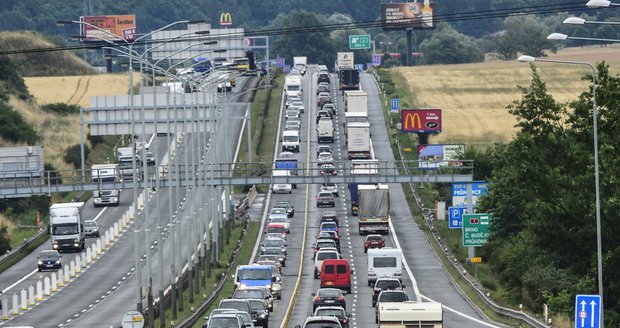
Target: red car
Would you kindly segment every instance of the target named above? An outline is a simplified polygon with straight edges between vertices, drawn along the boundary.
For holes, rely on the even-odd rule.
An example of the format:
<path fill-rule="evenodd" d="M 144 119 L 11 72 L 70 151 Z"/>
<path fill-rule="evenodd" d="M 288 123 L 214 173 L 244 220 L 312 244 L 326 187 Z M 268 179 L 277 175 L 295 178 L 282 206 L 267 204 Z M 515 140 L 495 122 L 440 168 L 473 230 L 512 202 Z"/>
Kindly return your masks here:
<path fill-rule="evenodd" d="M 365 240 L 364 243 L 364 253 L 367 253 L 368 249 L 371 248 L 381 248 L 385 247 L 385 241 L 382 236 L 383 235 L 375 234 L 370 234 L 372 235 L 367 235 Z"/>

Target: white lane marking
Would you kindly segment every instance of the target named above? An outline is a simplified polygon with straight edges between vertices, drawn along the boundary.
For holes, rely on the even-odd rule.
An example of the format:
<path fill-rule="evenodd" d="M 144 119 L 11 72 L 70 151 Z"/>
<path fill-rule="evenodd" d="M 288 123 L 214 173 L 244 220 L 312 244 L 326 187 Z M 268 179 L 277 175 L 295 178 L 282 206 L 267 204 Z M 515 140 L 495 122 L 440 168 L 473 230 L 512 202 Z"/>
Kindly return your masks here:
<path fill-rule="evenodd" d="M 33 275 L 38 272 L 38 269 L 34 269 L 34 270 L 26 275 L 16 282 L 9 286 L 3 290 L 2 289 L 2 294 L 6 294 L 6 292 L 13 288 L 17 285 L 19 284 Z"/>
<path fill-rule="evenodd" d="M 104 207 L 95 217 L 94 219 L 93 217 L 93 221 L 97 221 L 101 216 L 108 208 L 109 207 Z"/>

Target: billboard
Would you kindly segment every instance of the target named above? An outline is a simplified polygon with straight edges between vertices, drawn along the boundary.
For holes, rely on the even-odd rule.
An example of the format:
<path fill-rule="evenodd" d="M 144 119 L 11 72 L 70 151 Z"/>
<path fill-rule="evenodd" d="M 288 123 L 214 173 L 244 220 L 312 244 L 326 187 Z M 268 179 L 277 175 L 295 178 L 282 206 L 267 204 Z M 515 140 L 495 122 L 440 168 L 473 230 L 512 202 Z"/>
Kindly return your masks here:
<path fill-rule="evenodd" d="M 232 26 L 232 15 L 228 12 L 222 12 L 220 16 L 220 26 Z"/>
<path fill-rule="evenodd" d="M 460 166 L 461 162 L 457 158 L 464 153 L 465 147 L 463 144 L 429 144 L 425 145 L 417 145 L 418 165 L 420 169 L 434 169 L 449 166 Z"/>
<path fill-rule="evenodd" d="M 426 29 L 435 27 L 434 16 L 434 4 L 429 0 L 424 0 L 423 2 L 397 3 L 382 4 L 381 11 L 382 27 L 384 30 L 401 29 L 406 29 L 410 28 L 415 29 Z"/>
<path fill-rule="evenodd" d="M 134 41 L 136 38 L 136 22 L 135 15 L 111 15 L 107 16 L 81 16 L 79 20 L 85 24 L 81 24 L 81 35 L 85 37 L 84 42 L 100 42 L 104 40 L 111 41 L 121 41 L 119 40 Z"/>
<path fill-rule="evenodd" d="M 432 133 L 441 132 L 442 127 L 441 120 L 441 109 L 401 109 L 401 123 L 402 127 L 400 131 L 404 132 L 427 133 Z"/>

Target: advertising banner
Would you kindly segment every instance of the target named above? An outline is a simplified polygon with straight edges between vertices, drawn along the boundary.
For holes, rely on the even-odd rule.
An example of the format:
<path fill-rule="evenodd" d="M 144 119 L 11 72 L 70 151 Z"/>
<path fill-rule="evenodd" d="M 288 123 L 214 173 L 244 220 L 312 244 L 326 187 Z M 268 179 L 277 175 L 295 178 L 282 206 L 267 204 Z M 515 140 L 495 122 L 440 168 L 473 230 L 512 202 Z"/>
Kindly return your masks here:
<path fill-rule="evenodd" d="M 81 25 L 81 35 L 85 37 L 83 42 L 90 42 L 115 41 L 125 40 L 130 42 L 136 40 L 136 22 L 135 15 L 111 15 L 107 16 L 81 16 L 80 21 L 86 23 Z"/>
<path fill-rule="evenodd" d="M 441 120 L 441 109 L 401 109 L 401 123 L 402 125 L 401 132 L 427 133 L 432 133 L 441 132 L 442 127 Z"/>
<path fill-rule="evenodd" d="M 464 153 L 465 146 L 461 144 L 430 144 L 426 145 L 417 145 L 417 153 L 419 162 L 418 164 L 420 169 L 434 169 L 449 166 L 460 166 L 461 162 L 458 160 L 458 156 Z"/>
<path fill-rule="evenodd" d="M 406 29 L 410 28 L 415 29 L 424 29 L 435 28 L 434 17 L 434 4 L 429 0 L 425 0 L 422 2 L 396 3 L 382 4 L 381 14 L 382 20 L 382 26 L 383 30 Z"/>

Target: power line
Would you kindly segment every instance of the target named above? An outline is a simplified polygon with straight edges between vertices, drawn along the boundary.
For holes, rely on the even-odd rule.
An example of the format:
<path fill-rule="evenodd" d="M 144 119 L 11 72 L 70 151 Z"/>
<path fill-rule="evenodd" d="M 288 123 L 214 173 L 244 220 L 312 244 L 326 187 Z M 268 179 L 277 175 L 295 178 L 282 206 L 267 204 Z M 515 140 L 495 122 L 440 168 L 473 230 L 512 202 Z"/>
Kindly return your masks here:
<path fill-rule="evenodd" d="M 288 28 L 266 29 L 227 34 L 222 36 L 199 36 L 175 39 L 171 38 L 154 40 L 147 40 L 131 44 L 133 46 L 143 46 L 171 42 L 183 42 L 205 40 L 211 40 L 248 37 L 257 36 L 276 36 L 296 34 L 328 32 L 339 30 L 370 28 L 375 28 L 382 27 L 385 22 L 381 20 L 375 20 L 371 21 L 360 21 L 351 23 L 324 24 L 311 26 Z M 572 3 L 561 4 L 541 5 L 522 7 L 450 14 L 439 14 L 434 16 L 434 23 L 501 18 L 512 16 L 542 15 L 574 10 L 592 10 L 584 7 L 583 2 L 570 2 Z M 0 51 L 0 55 L 50 52 L 59 51 L 89 49 L 100 49 L 106 47 L 123 47 L 128 44 L 124 41 L 113 44 L 99 42 L 95 43 L 72 46 L 64 46 L 40 48 L 21 49 Z"/>

